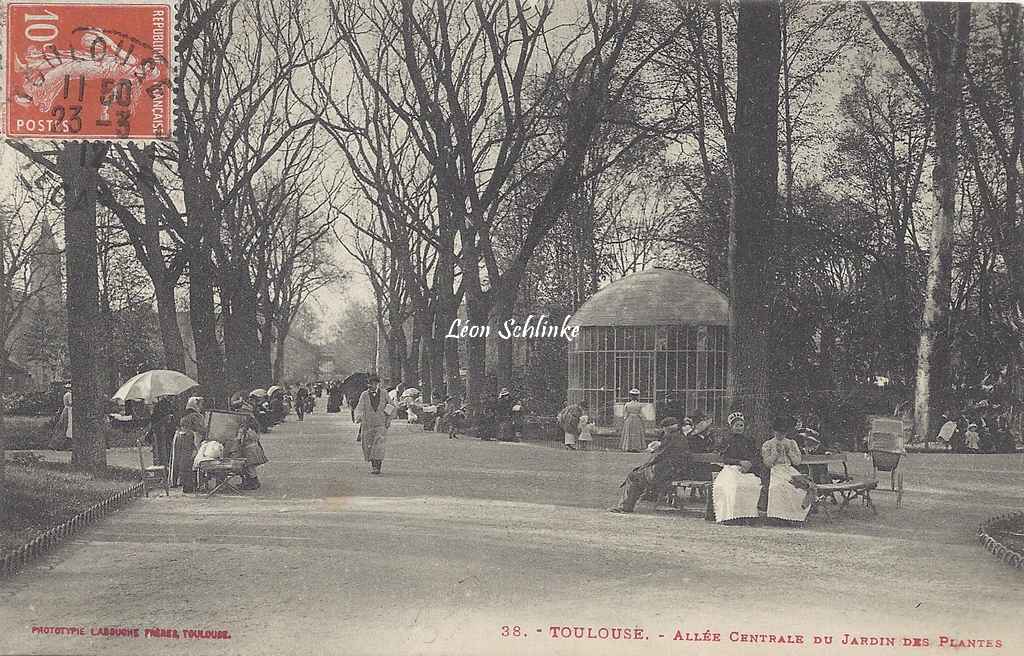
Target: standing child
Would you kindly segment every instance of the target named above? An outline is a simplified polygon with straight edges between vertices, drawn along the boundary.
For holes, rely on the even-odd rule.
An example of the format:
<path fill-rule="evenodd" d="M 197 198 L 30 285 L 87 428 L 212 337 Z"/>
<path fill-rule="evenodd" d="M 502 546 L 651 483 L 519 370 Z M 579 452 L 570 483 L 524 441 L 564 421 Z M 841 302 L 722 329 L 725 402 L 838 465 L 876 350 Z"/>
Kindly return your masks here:
<path fill-rule="evenodd" d="M 977 423 L 971 423 L 965 435 L 965 446 L 968 453 L 979 453 L 980 439 Z"/>
<path fill-rule="evenodd" d="M 588 450 L 592 439 L 592 430 L 593 422 L 587 413 L 585 404 L 580 404 L 583 408 L 583 413 L 580 417 L 578 426 L 579 428 L 578 445 L 580 450 Z"/>

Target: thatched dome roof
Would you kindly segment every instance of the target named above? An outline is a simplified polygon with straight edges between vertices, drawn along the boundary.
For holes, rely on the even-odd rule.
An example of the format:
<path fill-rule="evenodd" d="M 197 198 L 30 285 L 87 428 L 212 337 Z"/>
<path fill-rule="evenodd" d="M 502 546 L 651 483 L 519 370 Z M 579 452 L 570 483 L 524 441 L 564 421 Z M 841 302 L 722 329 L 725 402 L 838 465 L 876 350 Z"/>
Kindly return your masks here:
<path fill-rule="evenodd" d="M 728 325 L 729 314 L 728 299 L 722 292 L 684 272 L 666 269 L 651 269 L 629 275 L 603 288 L 584 304 L 571 318 L 570 325 L 589 326 L 715 325 Z"/>

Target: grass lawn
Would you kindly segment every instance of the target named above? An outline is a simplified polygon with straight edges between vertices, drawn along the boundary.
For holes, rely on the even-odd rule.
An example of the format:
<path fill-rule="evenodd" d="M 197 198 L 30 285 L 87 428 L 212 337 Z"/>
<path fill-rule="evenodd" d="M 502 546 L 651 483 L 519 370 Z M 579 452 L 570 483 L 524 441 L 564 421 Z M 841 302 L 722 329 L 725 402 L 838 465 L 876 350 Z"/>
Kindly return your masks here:
<path fill-rule="evenodd" d="M 128 486 L 138 478 L 137 472 L 111 468 L 101 477 L 80 470 L 68 463 L 34 462 L 32 458 L 18 458 L 7 462 L 5 480 L 0 483 L 0 555 L 24 544 L 40 534 Z"/>

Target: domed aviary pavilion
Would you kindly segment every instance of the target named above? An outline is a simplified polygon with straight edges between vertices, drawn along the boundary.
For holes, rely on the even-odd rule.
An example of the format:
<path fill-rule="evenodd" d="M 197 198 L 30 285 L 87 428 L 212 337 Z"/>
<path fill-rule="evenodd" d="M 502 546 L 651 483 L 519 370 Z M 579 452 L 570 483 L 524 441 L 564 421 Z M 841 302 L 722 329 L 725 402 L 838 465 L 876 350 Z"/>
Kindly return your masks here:
<path fill-rule="evenodd" d="M 575 313 L 569 323 L 580 328 L 579 336 L 569 345 L 568 376 L 568 398 L 570 402 L 587 401 L 591 417 L 600 426 L 618 426 L 631 388 L 640 389 L 640 401 L 646 404 L 644 418 L 655 422 L 656 409 L 673 408 L 702 411 L 722 421 L 726 412 L 728 314 L 728 300 L 722 292 L 684 272 L 665 269 L 652 269 L 627 276 L 601 289 Z"/>

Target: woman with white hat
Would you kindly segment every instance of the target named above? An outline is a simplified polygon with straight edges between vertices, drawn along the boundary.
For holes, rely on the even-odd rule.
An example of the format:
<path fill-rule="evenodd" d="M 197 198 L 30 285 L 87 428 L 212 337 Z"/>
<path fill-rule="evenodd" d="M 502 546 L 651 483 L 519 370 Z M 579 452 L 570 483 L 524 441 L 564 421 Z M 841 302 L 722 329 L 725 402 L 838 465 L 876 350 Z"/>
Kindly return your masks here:
<path fill-rule="evenodd" d="M 624 406 L 624 420 L 622 425 L 620 446 L 621 450 L 628 452 L 640 452 L 644 450 L 646 445 L 644 424 L 642 414 L 643 405 L 639 400 L 640 390 L 635 387 L 629 391 L 630 400 Z"/>

